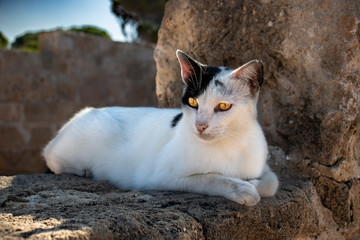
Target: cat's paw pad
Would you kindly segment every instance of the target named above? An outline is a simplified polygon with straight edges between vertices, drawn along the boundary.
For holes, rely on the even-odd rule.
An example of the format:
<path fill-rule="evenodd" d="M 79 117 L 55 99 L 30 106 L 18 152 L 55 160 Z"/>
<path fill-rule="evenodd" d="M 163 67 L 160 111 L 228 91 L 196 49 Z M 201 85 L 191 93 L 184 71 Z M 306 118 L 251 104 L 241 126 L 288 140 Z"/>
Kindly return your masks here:
<path fill-rule="evenodd" d="M 230 194 L 228 198 L 229 199 L 238 203 L 241 204 L 248 206 L 253 206 L 257 204 L 260 200 L 260 197 L 256 189 L 253 185 L 249 184 L 239 184 L 235 186 L 233 191 Z"/>

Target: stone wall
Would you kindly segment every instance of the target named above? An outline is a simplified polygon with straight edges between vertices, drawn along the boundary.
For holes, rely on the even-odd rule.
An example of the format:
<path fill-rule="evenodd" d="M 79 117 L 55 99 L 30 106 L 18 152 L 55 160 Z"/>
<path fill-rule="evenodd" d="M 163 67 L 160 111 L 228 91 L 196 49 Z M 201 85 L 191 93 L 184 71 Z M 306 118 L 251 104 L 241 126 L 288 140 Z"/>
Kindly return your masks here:
<path fill-rule="evenodd" d="M 325 234 L 337 238 L 334 234 L 329 234 L 330 229 L 335 229 L 337 234 L 349 239 L 353 236 L 359 236 L 360 212 L 360 66 L 360 2 L 356 0 L 337 1 L 333 0 L 300 1 L 294 0 L 281 0 L 277 1 L 261 0 L 257 1 L 247 0 L 201 0 L 197 1 L 185 0 L 170 0 L 167 4 L 154 57 L 157 64 L 157 93 L 160 106 L 179 106 L 181 93 L 179 74 L 180 70 L 175 54 L 176 49 L 181 49 L 200 61 L 207 64 L 235 68 L 253 59 L 261 59 L 265 66 L 265 77 L 259 100 L 259 119 L 265 131 L 268 142 L 279 152 L 283 153 L 283 159 L 275 158 L 276 162 L 271 164 L 281 178 L 299 179 L 310 182 L 316 189 L 314 198 L 320 199 L 321 204 L 317 206 L 320 223 L 327 223 L 321 227 L 317 236 L 324 238 Z"/>
<path fill-rule="evenodd" d="M 58 31 L 41 34 L 39 38 L 40 44 L 40 53 L 31 53 L 13 50 L 0 50 L 0 175 L 10 175 L 20 173 L 29 173 L 44 172 L 46 167 L 41 157 L 41 150 L 65 121 L 81 108 L 87 106 L 110 106 L 114 105 L 133 106 L 156 106 L 157 102 L 155 94 L 155 63 L 153 59 L 153 47 L 127 43 L 113 42 L 104 38 L 80 34 Z"/>

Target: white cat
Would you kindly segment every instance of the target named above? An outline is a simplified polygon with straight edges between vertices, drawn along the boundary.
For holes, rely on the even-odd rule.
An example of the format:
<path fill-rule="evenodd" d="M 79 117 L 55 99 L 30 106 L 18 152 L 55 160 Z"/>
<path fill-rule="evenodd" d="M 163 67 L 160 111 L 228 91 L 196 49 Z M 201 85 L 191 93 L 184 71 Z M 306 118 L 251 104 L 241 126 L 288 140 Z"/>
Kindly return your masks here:
<path fill-rule="evenodd" d="M 46 147 L 43 153 L 49 168 L 56 173 L 69 173 L 81 176 L 91 176 L 96 179 L 105 179 L 120 188 L 146 190 L 168 190 L 193 192 L 215 196 L 222 196 L 238 203 L 253 206 L 263 197 L 274 195 L 278 187 L 277 177 L 266 164 L 267 154 L 267 144 L 261 128 L 256 119 L 257 114 L 256 107 L 259 90 L 263 79 L 263 66 L 261 62 L 254 60 L 234 70 L 223 67 L 206 66 L 192 59 L 178 49 L 177 56 L 181 66 L 182 79 L 186 86 L 182 98 L 182 109 L 131 108 L 119 107 L 110 107 L 98 109 L 90 108 L 83 109 L 64 125 L 57 135 Z"/>

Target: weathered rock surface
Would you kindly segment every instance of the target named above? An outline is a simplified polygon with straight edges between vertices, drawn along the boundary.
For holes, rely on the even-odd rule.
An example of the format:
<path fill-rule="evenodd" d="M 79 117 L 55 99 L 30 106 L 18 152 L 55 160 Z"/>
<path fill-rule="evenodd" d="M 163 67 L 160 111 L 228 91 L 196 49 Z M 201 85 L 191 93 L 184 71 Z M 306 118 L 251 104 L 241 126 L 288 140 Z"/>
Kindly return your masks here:
<path fill-rule="evenodd" d="M 294 185 L 283 182 L 276 197 L 262 199 L 260 203 L 254 207 L 248 207 L 236 204 L 220 197 L 209 197 L 196 194 L 172 192 L 138 191 L 123 191 L 115 188 L 103 181 L 95 181 L 70 175 L 38 174 L 40 175 L 21 175 L 9 177 L 0 177 L 0 238 L 16 239 L 155 239 L 299 239 L 306 233 L 318 236 L 322 220 L 318 218 L 314 205 L 318 204 L 319 200 L 314 198 L 315 188 L 309 183 L 298 183 Z"/>
<path fill-rule="evenodd" d="M 222 65 L 234 68 L 252 59 L 261 59 L 265 66 L 265 78 L 259 101 L 259 119 L 266 133 L 266 137 L 272 145 L 282 147 L 285 157 L 284 162 L 280 162 L 283 176 L 311 181 L 314 185 L 321 201 L 321 208 L 330 210 L 329 218 L 335 221 L 333 227 L 347 239 L 360 230 L 360 83 L 360 2 L 355 0 L 340 1 L 328 0 L 306 1 L 271 1 L 265 0 L 253 1 L 219 0 L 215 1 L 205 0 L 196 1 L 186 0 L 171 0 L 167 4 L 159 35 L 159 40 L 155 52 L 155 59 L 157 63 L 157 91 L 160 107 L 177 106 L 182 91 L 178 65 L 175 54 L 176 49 L 180 49 L 193 55 L 199 61 L 212 65 Z"/>

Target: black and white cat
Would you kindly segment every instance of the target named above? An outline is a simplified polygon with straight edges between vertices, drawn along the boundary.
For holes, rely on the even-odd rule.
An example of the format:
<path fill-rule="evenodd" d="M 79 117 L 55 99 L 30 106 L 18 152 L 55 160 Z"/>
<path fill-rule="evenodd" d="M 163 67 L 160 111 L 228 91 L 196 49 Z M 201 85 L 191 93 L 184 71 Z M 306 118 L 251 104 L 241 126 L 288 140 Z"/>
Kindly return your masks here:
<path fill-rule="evenodd" d="M 206 66 L 192 59 L 178 49 L 176 53 L 181 66 L 182 79 L 185 84 L 182 100 L 182 109 L 132 108 L 118 107 L 110 107 L 98 109 L 86 108 L 77 113 L 59 132 L 57 136 L 47 145 L 43 153 L 49 168 L 56 173 L 69 173 L 81 176 L 91 176 L 96 179 L 105 179 L 120 188 L 146 190 L 168 190 L 193 192 L 215 196 L 222 196 L 238 203 L 253 206 L 263 197 L 274 195 L 278 187 L 278 179 L 266 163 L 268 151 L 266 141 L 261 128 L 256 119 L 257 115 L 256 107 L 260 86 L 263 80 L 263 66 L 261 62 L 254 60 L 234 70 L 223 67 Z"/>

